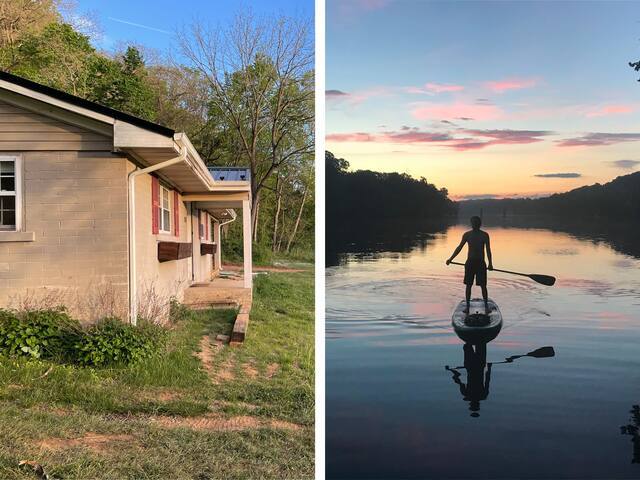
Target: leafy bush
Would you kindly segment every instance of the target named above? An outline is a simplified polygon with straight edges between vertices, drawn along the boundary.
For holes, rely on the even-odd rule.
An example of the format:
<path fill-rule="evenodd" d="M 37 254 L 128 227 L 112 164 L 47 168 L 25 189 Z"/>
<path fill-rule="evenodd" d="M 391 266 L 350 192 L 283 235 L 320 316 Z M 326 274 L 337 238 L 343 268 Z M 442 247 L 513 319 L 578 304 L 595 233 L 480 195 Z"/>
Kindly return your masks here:
<path fill-rule="evenodd" d="M 64 308 L 59 308 L 48 310 L 36 310 L 20 312 L 8 310 L 0 310 L 0 353 L 11 355 L 24 355 L 36 358 L 68 357 L 81 332 L 80 324 L 69 317 Z"/>
<path fill-rule="evenodd" d="M 148 323 L 137 327 L 127 324 L 116 318 L 106 318 L 90 327 L 75 345 L 75 357 L 79 363 L 98 367 L 117 364 L 129 365 L 149 356 L 156 352 L 163 342 L 166 336 L 166 331 L 161 327 Z"/>

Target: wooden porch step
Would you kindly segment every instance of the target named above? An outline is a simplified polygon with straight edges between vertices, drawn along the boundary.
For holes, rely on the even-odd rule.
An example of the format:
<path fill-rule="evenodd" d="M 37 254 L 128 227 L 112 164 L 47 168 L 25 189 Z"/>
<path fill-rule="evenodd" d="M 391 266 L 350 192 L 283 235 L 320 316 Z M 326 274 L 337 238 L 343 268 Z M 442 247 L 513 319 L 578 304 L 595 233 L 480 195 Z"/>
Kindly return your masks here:
<path fill-rule="evenodd" d="M 251 309 L 251 300 L 242 303 L 239 308 L 231 335 L 230 341 L 230 345 L 235 346 L 239 345 L 244 342 L 246 335 L 248 327 L 249 319 L 249 313 Z"/>

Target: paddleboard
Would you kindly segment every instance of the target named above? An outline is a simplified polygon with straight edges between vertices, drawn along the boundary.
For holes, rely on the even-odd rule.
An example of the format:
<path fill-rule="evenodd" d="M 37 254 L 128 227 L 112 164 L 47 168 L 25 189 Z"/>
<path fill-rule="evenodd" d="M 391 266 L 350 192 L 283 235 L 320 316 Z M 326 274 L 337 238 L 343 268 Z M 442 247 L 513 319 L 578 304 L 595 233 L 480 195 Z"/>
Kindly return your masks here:
<path fill-rule="evenodd" d="M 461 301 L 453 312 L 452 319 L 452 325 L 457 335 L 465 342 L 473 344 L 487 343 L 496 338 L 501 329 L 503 321 L 501 313 L 496 303 L 490 299 L 488 301 L 489 311 L 488 316 L 485 312 L 484 300 L 475 298 L 470 301 L 470 309 L 469 314 L 465 314 L 466 301 Z"/>

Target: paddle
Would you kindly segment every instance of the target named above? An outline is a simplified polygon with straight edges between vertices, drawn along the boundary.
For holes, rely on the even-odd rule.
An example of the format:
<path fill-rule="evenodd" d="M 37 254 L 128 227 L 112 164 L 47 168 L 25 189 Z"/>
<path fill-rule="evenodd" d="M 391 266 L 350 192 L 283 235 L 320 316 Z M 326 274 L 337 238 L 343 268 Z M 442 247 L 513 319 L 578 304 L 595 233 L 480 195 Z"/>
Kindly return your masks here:
<path fill-rule="evenodd" d="M 506 270 L 496 269 L 495 268 L 491 271 L 503 272 L 501 273 L 506 273 L 528 277 L 538 283 L 549 286 L 553 286 L 555 284 L 556 278 L 552 276 L 545 275 L 539 274 L 528 274 L 510 271 Z M 464 266 L 463 263 L 451 261 L 450 263 L 457 265 Z"/>

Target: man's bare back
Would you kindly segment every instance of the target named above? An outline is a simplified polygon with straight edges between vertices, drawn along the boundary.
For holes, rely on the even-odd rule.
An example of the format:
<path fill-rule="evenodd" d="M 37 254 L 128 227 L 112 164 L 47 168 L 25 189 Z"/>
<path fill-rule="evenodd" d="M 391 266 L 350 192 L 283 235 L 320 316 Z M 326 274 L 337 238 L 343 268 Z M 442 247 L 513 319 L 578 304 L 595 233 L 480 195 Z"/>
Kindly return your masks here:
<path fill-rule="evenodd" d="M 482 230 L 469 230 L 463 234 L 462 241 L 467 243 L 468 247 L 468 252 L 467 261 L 483 261 L 485 254 L 485 246 L 488 246 L 490 241 L 488 233 Z"/>
<path fill-rule="evenodd" d="M 489 313 L 487 285 L 487 268 L 493 271 L 492 258 L 492 254 L 490 246 L 490 238 L 487 232 L 480 229 L 481 223 L 480 217 L 475 216 L 471 218 L 471 222 L 473 229 L 464 233 L 460 243 L 456 248 L 451 256 L 446 262 L 448 266 L 461 251 L 465 244 L 468 246 L 468 255 L 465 264 L 465 270 L 464 283 L 466 286 L 465 296 L 467 305 L 465 313 L 469 313 L 469 309 L 471 293 L 471 289 L 475 279 L 477 285 L 481 287 L 483 298 L 485 305 L 485 313 Z M 485 262 L 485 250 L 488 261 L 488 268 Z"/>

